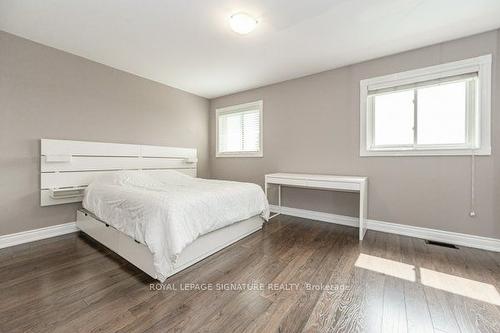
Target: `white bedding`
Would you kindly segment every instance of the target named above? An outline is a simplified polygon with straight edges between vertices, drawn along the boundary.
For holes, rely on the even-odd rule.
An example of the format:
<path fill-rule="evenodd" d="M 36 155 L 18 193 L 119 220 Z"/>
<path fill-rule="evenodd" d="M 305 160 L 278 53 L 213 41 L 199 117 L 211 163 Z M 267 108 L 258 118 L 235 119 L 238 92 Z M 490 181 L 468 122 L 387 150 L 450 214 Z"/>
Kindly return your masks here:
<path fill-rule="evenodd" d="M 172 269 L 178 256 L 183 249 L 202 235 L 256 215 L 260 215 L 267 220 L 269 216 L 269 206 L 265 194 L 257 184 L 194 178 L 173 170 L 152 176 L 138 171 L 121 171 L 99 177 L 89 185 L 85 192 L 83 207 L 107 223 L 147 246 L 153 255 L 154 265 L 159 280 L 164 281 L 168 272 Z"/>

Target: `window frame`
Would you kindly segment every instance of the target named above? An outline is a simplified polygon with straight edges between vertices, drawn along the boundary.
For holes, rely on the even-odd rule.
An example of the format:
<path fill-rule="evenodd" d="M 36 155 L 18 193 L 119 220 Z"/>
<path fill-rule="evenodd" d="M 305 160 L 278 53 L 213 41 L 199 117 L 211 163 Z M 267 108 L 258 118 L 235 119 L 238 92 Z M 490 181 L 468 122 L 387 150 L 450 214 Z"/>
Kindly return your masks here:
<path fill-rule="evenodd" d="M 360 82 L 360 156 L 428 156 L 451 155 L 491 155 L 491 69 L 492 55 L 486 55 L 478 57 L 432 66 L 414 70 L 362 80 Z M 425 145 L 416 143 L 416 126 L 414 133 L 414 141 L 413 145 L 379 146 L 373 146 L 374 130 L 373 105 L 374 97 L 368 95 L 370 91 L 393 88 L 435 80 L 445 79 L 454 76 L 464 75 L 477 72 L 477 88 L 474 92 L 474 98 L 468 98 L 466 108 L 467 118 L 467 140 L 466 145 L 458 144 L 437 144 Z M 472 115 L 470 114 L 471 102 L 476 104 L 476 112 Z M 472 142 L 473 146 L 468 145 Z"/>
<path fill-rule="evenodd" d="M 263 100 L 256 101 L 242 104 L 234 105 L 216 109 L 216 115 L 215 119 L 216 125 L 216 157 L 263 157 Z M 219 117 L 222 115 L 241 113 L 247 111 L 258 109 L 259 113 L 259 151 L 253 151 L 219 152 Z"/>

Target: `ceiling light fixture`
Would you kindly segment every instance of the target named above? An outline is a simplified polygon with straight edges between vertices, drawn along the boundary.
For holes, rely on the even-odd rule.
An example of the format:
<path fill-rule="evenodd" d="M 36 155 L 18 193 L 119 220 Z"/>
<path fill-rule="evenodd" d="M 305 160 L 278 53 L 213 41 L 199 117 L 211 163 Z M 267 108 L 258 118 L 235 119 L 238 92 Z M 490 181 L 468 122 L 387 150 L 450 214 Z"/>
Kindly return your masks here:
<path fill-rule="evenodd" d="M 248 14 L 240 12 L 240 13 L 233 14 L 230 18 L 230 25 L 231 29 L 237 33 L 241 34 L 245 34 L 249 33 L 255 29 L 257 25 L 258 21 L 254 18 Z"/>

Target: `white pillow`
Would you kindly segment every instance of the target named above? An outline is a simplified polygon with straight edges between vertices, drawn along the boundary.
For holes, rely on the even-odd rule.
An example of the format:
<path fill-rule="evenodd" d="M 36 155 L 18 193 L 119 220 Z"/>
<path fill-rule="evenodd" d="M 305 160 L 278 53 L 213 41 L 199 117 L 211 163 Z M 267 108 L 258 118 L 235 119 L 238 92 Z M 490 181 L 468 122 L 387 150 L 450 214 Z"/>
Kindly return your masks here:
<path fill-rule="evenodd" d="M 149 175 L 140 170 L 128 170 L 126 171 L 118 171 L 104 174 L 100 176 L 95 178 L 92 184 L 113 185 L 124 186 L 147 187 L 158 187 L 163 184 L 157 180 Z"/>
<path fill-rule="evenodd" d="M 151 175 L 154 179 L 166 185 L 179 185 L 188 184 L 194 181 L 194 178 L 190 176 L 175 170 L 163 170 L 160 172 L 155 172 L 155 173 Z"/>

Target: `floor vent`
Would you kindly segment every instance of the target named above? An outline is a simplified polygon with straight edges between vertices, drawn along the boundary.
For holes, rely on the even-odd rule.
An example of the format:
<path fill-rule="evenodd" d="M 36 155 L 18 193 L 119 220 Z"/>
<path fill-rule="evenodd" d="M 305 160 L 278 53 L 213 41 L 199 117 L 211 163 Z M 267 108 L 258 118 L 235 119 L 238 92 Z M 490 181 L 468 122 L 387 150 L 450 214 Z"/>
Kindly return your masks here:
<path fill-rule="evenodd" d="M 458 247 L 456 245 L 442 242 L 435 241 L 429 240 L 425 240 L 425 243 L 431 245 L 439 246 L 444 247 L 456 249 L 458 249 Z"/>

